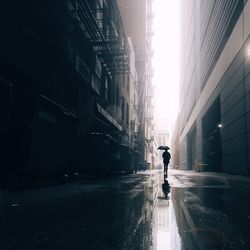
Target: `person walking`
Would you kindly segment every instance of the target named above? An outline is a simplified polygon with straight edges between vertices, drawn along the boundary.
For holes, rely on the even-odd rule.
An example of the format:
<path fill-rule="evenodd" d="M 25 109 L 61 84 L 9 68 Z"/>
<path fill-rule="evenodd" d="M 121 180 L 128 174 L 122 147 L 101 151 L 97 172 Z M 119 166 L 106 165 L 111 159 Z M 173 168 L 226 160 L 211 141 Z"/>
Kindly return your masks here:
<path fill-rule="evenodd" d="M 166 146 L 165 150 L 162 155 L 163 159 L 164 168 L 164 172 L 165 178 L 167 178 L 168 170 L 168 165 L 171 158 L 171 156 L 169 152 L 168 153 L 169 148 L 167 147 Z"/>

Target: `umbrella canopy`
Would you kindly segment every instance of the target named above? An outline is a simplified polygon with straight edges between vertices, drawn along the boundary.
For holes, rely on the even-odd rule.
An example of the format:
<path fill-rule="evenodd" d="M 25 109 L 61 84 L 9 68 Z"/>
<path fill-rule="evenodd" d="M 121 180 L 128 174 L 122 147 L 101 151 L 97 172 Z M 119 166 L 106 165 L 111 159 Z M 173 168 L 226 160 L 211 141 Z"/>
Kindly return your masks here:
<path fill-rule="evenodd" d="M 161 150 L 168 150 L 171 149 L 167 146 L 159 146 L 158 149 Z"/>

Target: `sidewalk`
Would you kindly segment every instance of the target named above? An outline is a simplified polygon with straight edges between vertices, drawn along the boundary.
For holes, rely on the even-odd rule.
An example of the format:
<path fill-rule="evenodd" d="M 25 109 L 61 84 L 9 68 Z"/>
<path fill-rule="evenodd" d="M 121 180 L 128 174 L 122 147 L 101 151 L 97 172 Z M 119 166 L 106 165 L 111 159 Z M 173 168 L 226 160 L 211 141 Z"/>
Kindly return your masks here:
<path fill-rule="evenodd" d="M 193 180 L 192 184 L 194 184 L 194 181 L 198 179 L 201 180 L 207 181 L 205 182 L 209 184 L 210 180 L 212 185 L 213 183 L 214 185 L 215 180 L 218 185 L 221 184 L 225 185 L 241 187 L 244 186 L 250 186 L 250 177 L 238 175 L 232 175 L 224 173 L 214 172 L 196 172 L 193 170 L 185 170 L 169 169 L 170 181 L 171 184 L 176 183 L 177 178 L 181 182 L 181 178 L 188 177 L 188 181 Z"/>
<path fill-rule="evenodd" d="M 250 199 L 249 195 L 250 187 L 250 178 L 245 176 L 233 175 L 222 173 L 186 171 L 171 169 L 169 172 L 169 181 L 171 188 L 171 199 L 173 202 L 175 214 L 180 235 L 184 249 L 199 249 L 203 250 L 220 249 L 230 249 L 245 250 L 250 249 L 250 237 L 249 233 L 250 223 Z"/>

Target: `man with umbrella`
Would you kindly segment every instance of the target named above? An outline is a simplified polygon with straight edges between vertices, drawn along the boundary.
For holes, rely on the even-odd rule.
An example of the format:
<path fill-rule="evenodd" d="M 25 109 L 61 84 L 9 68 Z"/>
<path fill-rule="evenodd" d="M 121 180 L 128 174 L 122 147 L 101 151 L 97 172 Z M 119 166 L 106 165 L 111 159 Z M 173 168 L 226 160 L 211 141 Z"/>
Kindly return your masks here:
<path fill-rule="evenodd" d="M 165 150 L 162 155 L 163 159 L 164 169 L 164 173 L 167 179 L 168 167 L 169 162 L 171 158 L 170 152 L 169 154 L 168 150 L 171 149 L 167 146 L 161 146 L 159 147 L 158 148 L 158 149 L 163 150 Z"/>

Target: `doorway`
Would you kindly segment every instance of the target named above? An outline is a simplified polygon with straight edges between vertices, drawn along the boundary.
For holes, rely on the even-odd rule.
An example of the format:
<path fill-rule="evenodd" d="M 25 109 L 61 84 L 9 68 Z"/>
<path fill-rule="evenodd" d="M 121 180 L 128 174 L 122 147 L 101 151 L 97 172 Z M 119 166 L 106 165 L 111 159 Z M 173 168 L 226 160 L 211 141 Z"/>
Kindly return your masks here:
<path fill-rule="evenodd" d="M 195 168 L 196 152 L 196 127 L 193 127 L 189 133 L 188 132 L 187 139 L 187 169 L 190 170 L 191 170 Z"/>
<path fill-rule="evenodd" d="M 208 165 L 208 171 L 221 172 L 222 170 L 222 154 L 221 131 L 221 118 L 220 101 L 220 97 L 217 97 L 216 99 L 205 114 L 202 119 L 202 133 L 203 145 L 202 149 L 203 163 L 209 164 Z"/>

